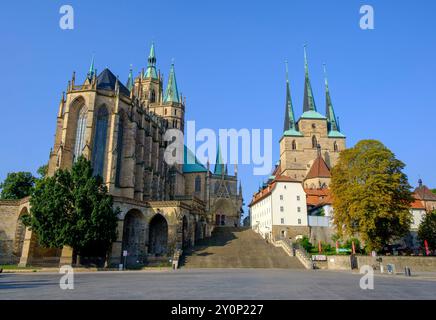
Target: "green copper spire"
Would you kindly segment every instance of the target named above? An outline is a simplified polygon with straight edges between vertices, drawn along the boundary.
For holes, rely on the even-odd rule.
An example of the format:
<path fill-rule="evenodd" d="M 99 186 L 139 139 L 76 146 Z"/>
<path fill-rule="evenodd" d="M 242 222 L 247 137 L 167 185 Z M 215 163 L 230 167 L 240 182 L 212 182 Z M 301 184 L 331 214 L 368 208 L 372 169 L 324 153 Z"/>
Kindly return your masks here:
<path fill-rule="evenodd" d="M 174 67 L 174 63 L 172 63 L 171 66 L 170 73 L 167 86 L 164 97 L 164 102 L 173 102 L 180 103 L 180 97 L 178 91 L 175 73 Z"/>
<path fill-rule="evenodd" d="M 144 77 L 147 78 L 157 79 L 158 78 L 156 70 L 156 61 L 155 52 L 154 43 L 152 43 L 148 59 L 148 64 Z"/>
<path fill-rule="evenodd" d="M 130 69 L 128 79 L 126 86 L 129 91 L 133 91 L 132 90 L 134 86 L 134 83 L 132 71 L 132 65 L 130 65 Z"/>
<path fill-rule="evenodd" d="M 328 83 L 327 73 L 325 64 L 324 63 L 325 84 L 326 104 L 326 115 L 328 123 L 328 131 L 339 131 L 339 129 L 331 100 Z"/>
<path fill-rule="evenodd" d="M 304 47 L 305 73 L 305 84 L 304 95 L 303 112 L 312 111 L 318 112 L 317 111 L 314 98 L 309 76 L 308 63 L 307 59 L 306 44 Z"/>
<path fill-rule="evenodd" d="M 95 55 L 93 54 L 91 63 L 87 76 L 90 81 L 95 74 L 95 70 L 94 63 Z"/>
<path fill-rule="evenodd" d="M 284 131 L 285 135 L 293 133 L 297 135 L 300 135 L 297 130 L 296 125 L 292 102 L 289 82 L 288 75 L 288 65 L 287 61 L 285 61 L 286 69 L 286 97 L 285 114 Z"/>
<path fill-rule="evenodd" d="M 225 166 L 223 162 L 220 148 L 220 144 L 218 142 L 217 146 L 217 150 L 216 161 L 214 170 L 214 174 L 217 175 L 227 174 L 227 166 Z"/>

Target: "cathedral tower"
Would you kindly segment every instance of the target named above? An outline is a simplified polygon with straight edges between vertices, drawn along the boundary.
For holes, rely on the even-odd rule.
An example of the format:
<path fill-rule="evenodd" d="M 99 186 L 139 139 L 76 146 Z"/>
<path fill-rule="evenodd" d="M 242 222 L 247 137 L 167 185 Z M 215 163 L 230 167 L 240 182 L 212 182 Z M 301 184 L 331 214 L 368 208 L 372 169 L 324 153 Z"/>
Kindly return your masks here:
<path fill-rule="evenodd" d="M 306 47 L 304 47 L 304 66 L 305 70 L 304 91 L 303 112 L 298 121 L 295 120 L 288 77 L 288 70 L 286 70 L 286 93 L 285 116 L 284 132 L 280 142 L 280 174 L 288 176 L 299 181 L 304 181 L 316 159 L 321 158 L 328 168 L 332 168 L 336 164 L 340 151 L 345 149 L 345 136 L 341 133 L 331 100 L 327 77 L 325 79 L 326 105 L 326 116 L 319 113 L 317 109 L 310 79 Z"/>

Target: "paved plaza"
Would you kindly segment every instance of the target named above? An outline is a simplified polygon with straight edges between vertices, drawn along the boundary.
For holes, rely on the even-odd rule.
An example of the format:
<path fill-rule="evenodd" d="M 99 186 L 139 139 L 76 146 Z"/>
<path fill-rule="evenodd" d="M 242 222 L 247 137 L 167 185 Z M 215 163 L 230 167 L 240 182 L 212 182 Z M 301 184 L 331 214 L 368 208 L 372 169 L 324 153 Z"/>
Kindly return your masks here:
<path fill-rule="evenodd" d="M 0 299 L 173 299 L 177 300 L 186 299 L 215 299 L 219 300 L 232 299 L 366 299 L 436 299 L 436 280 L 419 277 L 376 275 L 374 281 L 374 290 L 362 290 L 359 285 L 360 275 L 346 272 L 296 270 L 275 269 L 182 269 L 177 271 L 167 270 L 162 271 L 108 272 L 75 272 L 74 277 L 74 290 L 61 290 L 59 284 L 62 274 L 48 273 L 0 274 Z"/>

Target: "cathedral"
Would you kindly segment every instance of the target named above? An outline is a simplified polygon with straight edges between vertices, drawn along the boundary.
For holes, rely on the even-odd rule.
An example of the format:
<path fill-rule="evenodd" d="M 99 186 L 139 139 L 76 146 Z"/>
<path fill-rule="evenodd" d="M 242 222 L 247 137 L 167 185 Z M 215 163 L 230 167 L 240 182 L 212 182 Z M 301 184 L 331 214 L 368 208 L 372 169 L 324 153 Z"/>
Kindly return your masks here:
<path fill-rule="evenodd" d="M 293 107 L 289 82 L 286 69 L 286 98 L 284 127 L 283 134 L 280 141 L 280 159 L 278 167 L 275 171 L 279 174 L 296 180 L 302 182 L 305 189 L 321 189 L 328 188 L 331 176 L 330 171 L 338 160 L 340 151 L 346 148 L 346 136 L 341 132 L 338 119 L 335 114 L 330 94 L 327 77 L 325 77 L 325 86 L 326 108 L 325 115 L 320 114 L 317 109 L 310 81 L 307 54 L 304 50 L 305 66 L 304 94 L 303 107 L 303 112 L 299 119 L 296 120 Z"/>
<path fill-rule="evenodd" d="M 171 65 L 166 87 L 162 75 L 156 66 L 155 48 L 153 43 L 148 58 L 148 65 L 135 78 L 131 69 L 125 86 L 107 67 L 98 74 L 93 59 L 85 80 L 79 83 L 74 72 L 59 103 L 54 144 L 49 156 L 48 175 L 53 175 L 56 170 L 70 168 L 78 157 L 82 155 L 91 161 L 94 172 L 101 176 L 114 200 L 114 206 L 121 209 L 118 224 L 118 240 L 113 242 L 108 265 L 118 265 L 124 261 L 123 253 L 127 253 L 127 265 L 142 265 L 158 260 L 168 260 L 177 250 L 194 245 L 198 239 L 209 237 L 216 226 L 239 226 L 242 212 L 242 187 L 237 174 L 237 167 L 232 175 L 221 157 L 219 144 L 214 171 L 209 164 L 202 164 L 188 148 L 184 146 L 184 163 L 169 166 L 164 160 L 164 153 L 168 143 L 163 137 L 167 129 L 178 129 L 184 132 L 186 98 L 179 93 L 174 64 Z M 30 211 L 28 198 L 17 201 L 0 201 L 0 213 L 3 219 L 0 228 L 8 240 L 2 244 L 4 252 L 9 252 L 12 259 L 22 265 L 35 265 L 49 261 L 53 263 L 72 263 L 72 248 L 52 249 L 39 247 L 35 234 L 21 224 L 20 215 Z"/>

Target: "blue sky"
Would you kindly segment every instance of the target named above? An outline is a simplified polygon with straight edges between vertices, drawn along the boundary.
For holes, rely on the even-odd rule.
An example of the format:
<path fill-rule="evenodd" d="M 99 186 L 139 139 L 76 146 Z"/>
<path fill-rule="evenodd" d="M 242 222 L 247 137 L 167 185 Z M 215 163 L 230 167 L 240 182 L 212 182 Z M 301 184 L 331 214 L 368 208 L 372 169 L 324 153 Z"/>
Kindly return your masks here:
<path fill-rule="evenodd" d="M 274 160 L 278 160 L 278 141 L 282 132 L 285 92 L 284 59 L 288 60 L 292 96 L 297 118 L 302 112 L 304 70 L 303 59 L 303 44 L 307 42 L 312 85 L 318 109 L 323 113 L 325 108 L 322 63 L 327 63 L 331 93 L 336 113 L 340 118 L 341 129 L 347 136 L 347 145 L 352 146 L 359 140 L 368 138 L 379 139 L 406 164 L 406 171 L 413 186 L 420 176 L 427 185 L 435 187 L 436 132 L 435 127 L 436 103 L 436 3 L 432 1 L 343 1 L 185 1 L 126 1 L 118 2 L 96 1 L 9 1 L 3 4 L 0 17 L 1 118 L 0 181 L 11 171 L 35 171 L 46 162 L 54 139 L 56 117 L 59 100 L 74 70 L 80 80 L 84 79 L 92 54 L 96 54 L 96 68 L 101 71 L 106 65 L 125 82 L 131 63 L 136 73 L 145 66 L 150 44 L 155 41 L 158 67 L 167 76 L 172 57 L 174 58 L 179 89 L 187 98 L 186 120 L 196 120 L 196 128 L 273 128 Z M 251 166 L 240 166 L 246 204 L 262 178 L 253 176 Z M 75 8 L 75 30 L 66 31 L 59 28 L 59 8 L 65 3 Z M 375 30 L 361 30 L 359 8 L 365 4 L 373 5 L 375 12 Z"/>

